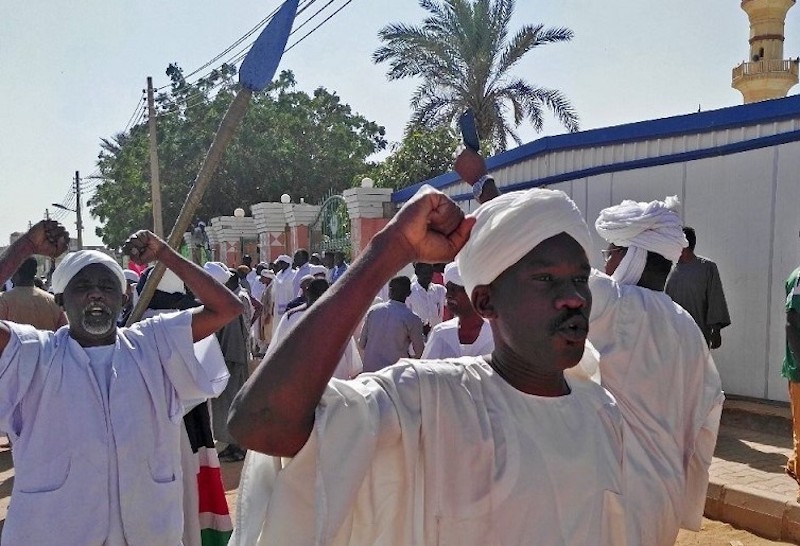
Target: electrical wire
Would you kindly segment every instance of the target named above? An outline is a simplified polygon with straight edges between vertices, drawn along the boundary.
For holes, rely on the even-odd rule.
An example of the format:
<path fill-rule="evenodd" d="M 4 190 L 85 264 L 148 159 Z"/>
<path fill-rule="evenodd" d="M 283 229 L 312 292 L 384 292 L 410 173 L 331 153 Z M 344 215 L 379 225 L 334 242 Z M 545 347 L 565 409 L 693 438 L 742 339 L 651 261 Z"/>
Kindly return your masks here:
<path fill-rule="evenodd" d="M 313 33 L 339 13 L 350 4 L 354 0 L 347 0 L 344 4 L 335 11 L 305 35 L 284 50 L 284 54 L 285 53 L 291 50 L 313 34 Z"/>
<path fill-rule="evenodd" d="M 141 115 L 145 109 L 145 92 L 142 93 L 135 109 L 128 122 L 122 132 L 126 133 L 131 126 L 134 119 L 137 115 Z"/>

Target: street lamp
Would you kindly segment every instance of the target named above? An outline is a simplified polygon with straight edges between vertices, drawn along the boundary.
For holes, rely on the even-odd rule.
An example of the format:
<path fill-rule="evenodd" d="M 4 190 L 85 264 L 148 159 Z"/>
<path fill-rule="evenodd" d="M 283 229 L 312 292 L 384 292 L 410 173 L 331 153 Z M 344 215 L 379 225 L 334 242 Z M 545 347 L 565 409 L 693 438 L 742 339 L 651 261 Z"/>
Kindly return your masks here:
<path fill-rule="evenodd" d="M 55 203 L 50 204 L 57 208 L 72 212 L 76 214 L 77 242 L 77 246 L 78 250 L 82 250 L 83 246 L 82 235 L 83 227 L 81 218 L 80 207 L 76 209 L 72 209 L 61 204 Z"/>

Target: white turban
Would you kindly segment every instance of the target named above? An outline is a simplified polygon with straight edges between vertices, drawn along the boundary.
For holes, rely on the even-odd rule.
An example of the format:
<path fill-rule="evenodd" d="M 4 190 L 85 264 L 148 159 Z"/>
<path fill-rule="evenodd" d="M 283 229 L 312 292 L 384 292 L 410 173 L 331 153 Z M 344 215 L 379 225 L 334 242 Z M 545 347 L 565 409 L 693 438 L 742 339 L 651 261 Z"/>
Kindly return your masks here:
<path fill-rule="evenodd" d="M 203 267 L 204 270 L 220 284 L 225 284 L 233 274 L 229 270 L 227 266 L 218 262 L 206 262 Z"/>
<path fill-rule="evenodd" d="M 99 264 L 106 266 L 118 279 L 120 283 L 120 290 L 124 293 L 127 287 L 127 283 L 125 275 L 122 268 L 113 258 L 106 254 L 95 250 L 83 250 L 81 251 L 73 252 L 66 255 L 53 272 L 51 284 L 51 289 L 54 294 L 62 294 L 70 281 L 77 274 L 84 268 L 90 265 Z"/>
<path fill-rule="evenodd" d="M 452 282 L 452 283 L 463 287 L 464 283 L 457 263 L 453 262 L 446 265 L 444 271 L 444 283 Z"/>
<path fill-rule="evenodd" d="M 276 280 L 276 276 L 273 272 L 266 268 L 261 271 L 260 276 L 260 277 L 274 279 L 272 280 Z"/>
<path fill-rule="evenodd" d="M 275 261 L 276 263 L 279 262 L 283 262 L 289 265 L 292 265 L 293 261 L 292 257 L 288 256 L 289 255 L 282 254 L 277 257 Z"/>
<path fill-rule="evenodd" d="M 637 284 L 645 267 L 648 250 L 656 253 L 673 262 L 677 261 L 681 254 L 683 248 L 687 247 L 688 243 L 682 230 L 682 223 L 677 211 L 681 204 L 676 196 L 669 196 L 665 201 L 639 202 L 625 200 L 620 204 L 602 210 L 595 224 L 597 233 L 605 240 L 617 246 L 629 248 L 612 276 L 621 284 Z"/>
<path fill-rule="evenodd" d="M 457 257 L 457 261 L 467 294 L 471 296 L 475 286 L 489 284 L 507 269 L 515 264 L 540 243 L 561 233 L 566 233 L 581 245 L 588 256 L 591 248 L 589 231 L 580 211 L 572 200 L 563 191 L 543 189 L 507 193 L 483 204 L 473 214 L 476 221 L 468 241 Z"/>

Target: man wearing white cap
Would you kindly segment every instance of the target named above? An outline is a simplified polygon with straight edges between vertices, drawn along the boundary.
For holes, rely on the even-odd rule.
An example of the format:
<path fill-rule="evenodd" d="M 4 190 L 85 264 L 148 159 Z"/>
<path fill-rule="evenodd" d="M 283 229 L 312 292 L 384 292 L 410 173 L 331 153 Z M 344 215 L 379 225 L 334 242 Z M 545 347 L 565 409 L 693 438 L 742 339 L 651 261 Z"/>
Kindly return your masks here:
<path fill-rule="evenodd" d="M 286 311 L 287 304 L 295 298 L 294 289 L 294 278 L 295 274 L 292 268 L 292 258 L 284 254 L 276 257 L 275 264 L 276 283 L 274 297 L 277 317 L 280 318 Z"/>
<path fill-rule="evenodd" d="M 0 321 L 0 428 L 8 432 L 14 442 L 15 484 L 2 538 L 4 544 L 62 545 L 67 544 L 150 544 L 179 545 L 182 533 L 182 489 L 179 448 L 183 401 L 217 395 L 225 385 L 227 373 L 223 366 L 206 367 L 194 357 L 193 342 L 209 336 L 242 310 L 239 301 L 196 266 L 182 258 L 152 233 L 142 231 L 129 238 L 124 250 L 137 262 L 160 261 L 179 275 L 195 294 L 201 295 L 204 307 L 145 320 L 129 328 L 117 328 L 115 321 L 125 299 L 123 270 L 110 256 L 93 250 L 68 254 L 53 273 L 52 287 L 69 320 L 69 327 L 52 333 Z M 36 224 L 0 258 L 0 278 L 31 254 L 58 256 L 67 248 L 68 234 L 57 222 L 45 221 Z"/>
<path fill-rule="evenodd" d="M 694 473 L 706 473 L 710 459 L 709 446 L 695 444 L 704 419 L 682 426 L 671 423 L 652 434 L 628 423 L 628 413 L 605 388 L 569 371 L 583 357 L 591 307 L 588 228 L 575 204 L 562 192 L 543 190 L 509 193 L 487 202 L 468 218 L 444 195 L 426 187 L 407 203 L 353 263 L 348 274 L 307 313 L 257 369 L 237 396 L 229 418 L 232 434 L 251 450 L 242 478 L 234 544 L 408 544 L 671 545 L 682 515 L 698 518 L 704 507 L 684 498 L 686 483 Z M 457 264 L 474 308 L 491 324 L 495 347 L 491 355 L 447 361 L 409 361 L 345 382 L 329 379 L 352 330 L 384 282 L 410 261 L 448 262 L 460 251 Z M 689 405 L 678 412 L 707 408 L 719 393 L 718 379 L 698 388 L 710 396 L 675 402 Z M 659 410 L 673 394 L 666 388 L 652 400 L 636 400 L 635 411 Z M 663 454 L 648 450 L 650 442 L 667 440 L 676 447 Z M 658 372 L 663 381 L 675 373 L 668 364 Z M 263 454 L 293 458 L 290 464 Z M 302 342 L 313 334 L 314 344 Z"/>
<path fill-rule="evenodd" d="M 475 311 L 466 292 L 463 281 L 456 263 L 451 263 L 446 265 L 444 273 L 444 280 L 446 291 L 446 306 L 455 317 L 433 327 L 421 357 L 423 359 L 437 359 L 456 358 L 464 356 L 477 356 L 489 354 L 495 349 L 490 324 Z"/>
<path fill-rule="evenodd" d="M 261 310 L 252 326 L 253 354 L 262 357 L 265 353 L 267 348 L 272 338 L 274 327 L 275 310 L 276 306 L 275 301 L 276 275 L 269 268 L 264 268 L 260 273 L 258 284 L 262 287 L 260 300 Z"/>

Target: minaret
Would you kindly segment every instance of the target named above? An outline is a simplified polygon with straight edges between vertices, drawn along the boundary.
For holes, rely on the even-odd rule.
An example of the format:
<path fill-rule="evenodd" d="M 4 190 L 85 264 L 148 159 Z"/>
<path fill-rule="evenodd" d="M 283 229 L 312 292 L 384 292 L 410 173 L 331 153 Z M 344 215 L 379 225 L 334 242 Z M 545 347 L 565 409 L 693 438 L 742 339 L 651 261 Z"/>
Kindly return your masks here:
<path fill-rule="evenodd" d="M 791 87 L 798 83 L 798 59 L 784 59 L 784 29 L 787 12 L 795 5 L 796 0 L 742 0 L 741 7 L 747 14 L 750 22 L 750 59 L 733 69 L 732 86 L 742 93 L 745 103 L 785 97 Z"/>

